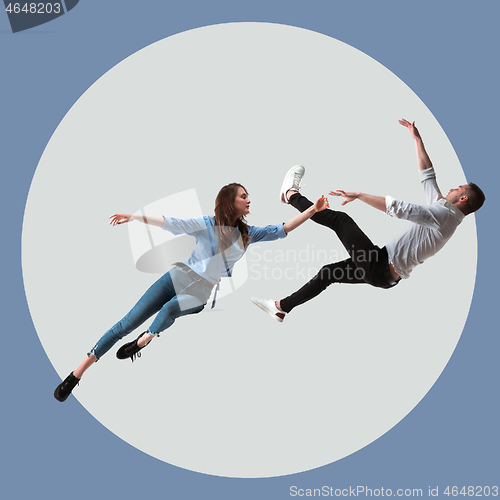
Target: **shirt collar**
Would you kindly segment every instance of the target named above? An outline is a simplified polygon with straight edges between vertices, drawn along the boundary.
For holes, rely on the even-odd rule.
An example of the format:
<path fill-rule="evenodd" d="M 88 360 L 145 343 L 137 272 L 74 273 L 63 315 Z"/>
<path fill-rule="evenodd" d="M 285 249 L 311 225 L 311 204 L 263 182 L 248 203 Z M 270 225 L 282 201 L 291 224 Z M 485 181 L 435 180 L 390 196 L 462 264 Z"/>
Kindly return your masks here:
<path fill-rule="evenodd" d="M 441 198 L 439 201 L 448 209 L 454 214 L 455 218 L 457 218 L 460 224 L 466 215 L 463 212 L 444 198 Z"/>

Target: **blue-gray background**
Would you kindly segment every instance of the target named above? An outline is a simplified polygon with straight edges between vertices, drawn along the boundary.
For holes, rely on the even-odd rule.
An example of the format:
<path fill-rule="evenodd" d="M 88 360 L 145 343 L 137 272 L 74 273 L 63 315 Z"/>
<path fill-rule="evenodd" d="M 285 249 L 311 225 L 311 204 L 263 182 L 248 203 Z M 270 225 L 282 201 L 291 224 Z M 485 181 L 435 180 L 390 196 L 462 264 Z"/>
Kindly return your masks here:
<path fill-rule="evenodd" d="M 13 35 L 5 13 L 0 13 L 0 45 L 1 105 L 0 109 L 2 238 L 2 399 L 1 491 L 4 498 L 102 499 L 110 496 L 123 498 L 226 499 L 289 499 L 289 487 L 320 488 L 325 485 L 341 488 L 361 485 L 373 488 L 419 488 L 438 487 L 491 485 L 500 483 L 498 382 L 499 378 L 498 295 L 497 286 L 498 225 L 496 211 L 499 160 L 497 155 L 499 103 L 498 95 L 500 34 L 498 27 L 500 4 L 494 1 L 422 0 L 418 2 L 373 0 L 279 1 L 173 1 L 83 0 L 71 12 L 47 24 Z M 110 68 L 137 50 L 175 33 L 212 24 L 240 21 L 271 22 L 301 27 L 329 35 L 351 45 L 379 61 L 409 85 L 437 118 L 453 145 L 468 179 L 484 186 L 489 201 L 477 216 L 479 255 L 475 295 L 463 335 L 448 366 L 426 397 L 402 422 L 371 445 L 338 462 L 310 472 L 278 478 L 246 480 L 206 476 L 173 467 L 141 453 L 109 432 L 71 397 L 63 406 L 53 399 L 52 390 L 60 381 L 44 352 L 33 327 L 23 289 L 20 255 L 22 217 L 30 183 L 41 154 L 61 119 L 82 93 Z M 377 123 L 365 123 L 360 115 L 359 127 L 366 135 Z M 415 307 L 416 314 L 425 314 L 425 296 Z M 57 217 L 57 213 L 40 214 L 40 224 Z M 75 220 L 85 216 L 85 207 L 74 207 Z M 428 285 L 441 287 L 446 301 L 446 285 L 437 279 Z M 383 173 L 383 158 L 374 158 L 373 165 Z M 150 425 L 168 425 L 152 416 Z"/>

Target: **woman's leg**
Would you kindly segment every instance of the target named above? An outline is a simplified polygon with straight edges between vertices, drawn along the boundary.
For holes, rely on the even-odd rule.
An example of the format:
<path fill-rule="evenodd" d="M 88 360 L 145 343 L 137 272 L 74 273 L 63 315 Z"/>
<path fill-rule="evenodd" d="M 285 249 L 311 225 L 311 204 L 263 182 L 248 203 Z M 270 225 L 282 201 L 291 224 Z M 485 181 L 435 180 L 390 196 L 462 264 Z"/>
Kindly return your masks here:
<path fill-rule="evenodd" d="M 63 402 L 67 399 L 85 372 L 89 368 L 119 340 L 139 326 L 147 319 L 160 310 L 160 312 L 147 333 L 139 340 L 143 341 L 141 348 L 157 334 L 172 325 L 176 318 L 188 314 L 193 314 L 203 310 L 204 304 L 200 298 L 186 294 L 177 297 L 175 292 L 180 283 L 174 276 L 180 273 L 174 268 L 154 283 L 126 316 L 103 335 L 79 366 L 54 390 L 54 396 L 58 401 Z M 180 282 L 186 282 L 186 277 L 181 277 Z M 176 287 L 172 282 L 176 280 Z"/>
<path fill-rule="evenodd" d="M 140 356 L 139 352 L 153 338 L 171 326 L 178 317 L 199 312 L 203 309 L 210 294 L 210 290 L 206 290 L 202 291 L 197 283 L 185 272 L 177 267 L 171 270 L 170 277 L 176 294 L 167 302 L 162 306 L 153 322 L 146 332 L 133 341 L 125 344 L 118 350 L 116 355 L 120 359 L 125 359 L 129 358 L 133 361 L 136 356 Z"/>
<path fill-rule="evenodd" d="M 201 312 L 205 304 L 197 297 L 185 294 L 181 294 L 175 296 L 162 307 L 152 324 L 147 331 L 141 334 L 138 338 L 131 342 L 122 345 L 116 354 L 118 359 L 126 359 L 130 358 L 133 362 L 136 357 L 140 357 L 140 352 L 153 338 L 172 325 L 178 317 L 190 314 Z"/>
<path fill-rule="evenodd" d="M 97 360 L 99 359 L 121 339 L 133 331 L 149 318 L 161 309 L 163 305 L 175 296 L 175 291 L 171 277 L 171 271 L 169 271 L 152 285 L 130 311 L 127 315 L 126 315 L 103 335 L 88 354 L 95 356 Z"/>
<path fill-rule="evenodd" d="M 174 323 L 176 319 L 182 316 L 199 313 L 203 310 L 205 304 L 198 297 L 187 294 L 180 294 L 175 296 L 161 308 L 152 324 L 148 329 L 148 333 L 152 335 L 157 335 L 168 328 Z"/>
<path fill-rule="evenodd" d="M 98 360 L 97 359 L 93 354 L 88 354 L 84 359 L 77 369 L 73 371 L 73 375 L 79 379 L 81 379 L 86 370 L 94 363 Z"/>

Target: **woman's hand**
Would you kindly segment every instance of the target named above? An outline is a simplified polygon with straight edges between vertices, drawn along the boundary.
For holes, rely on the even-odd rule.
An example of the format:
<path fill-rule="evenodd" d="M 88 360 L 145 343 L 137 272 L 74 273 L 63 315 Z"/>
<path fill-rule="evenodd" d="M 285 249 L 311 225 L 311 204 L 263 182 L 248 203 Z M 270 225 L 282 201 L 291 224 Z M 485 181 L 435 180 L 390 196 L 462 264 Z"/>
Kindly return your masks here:
<path fill-rule="evenodd" d="M 135 214 L 114 214 L 109 217 L 110 221 L 109 224 L 113 226 L 129 222 L 136 221 L 155 226 L 162 228 L 164 224 L 165 220 L 164 216 L 154 216 Z"/>
<path fill-rule="evenodd" d="M 345 198 L 346 199 L 342 202 L 342 206 L 346 205 L 348 203 L 353 201 L 359 197 L 360 193 L 356 192 L 346 192 L 342 190 L 337 190 L 335 191 L 330 191 L 329 195 L 336 196 L 340 196 Z"/>
<path fill-rule="evenodd" d="M 110 219 L 109 223 L 110 225 L 114 226 L 125 223 L 133 221 L 134 219 L 133 215 L 129 214 L 114 214 L 108 218 Z"/>
<path fill-rule="evenodd" d="M 321 196 L 317 201 L 306 210 L 287 222 L 283 226 L 284 230 L 287 234 L 291 231 L 298 227 L 311 217 L 316 213 L 330 207 L 328 203 L 327 197 Z"/>
<path fill-rule="evenodd" d="M 328 200 L 326 197 L 322 196 L 314 203 L 314 207 L 317 213 L 325 209 L 329 208 L 329 205 Z"/>

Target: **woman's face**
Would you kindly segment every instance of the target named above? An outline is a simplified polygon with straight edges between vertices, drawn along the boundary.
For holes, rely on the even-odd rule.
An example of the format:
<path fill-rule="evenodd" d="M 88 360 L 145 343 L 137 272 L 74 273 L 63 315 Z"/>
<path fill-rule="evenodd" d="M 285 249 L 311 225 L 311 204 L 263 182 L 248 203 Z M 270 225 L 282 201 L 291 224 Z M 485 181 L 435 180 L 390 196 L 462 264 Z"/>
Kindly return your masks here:
<path fill-rule="evenodd" d="M 251 203 L 247 193 L 244 188 L 238 186 L 238 190 L 234 201 L 235 213 L 234 215 L 238 218 L 242 216 L 250 214 L 249 209 L 250 203 Z"/>

